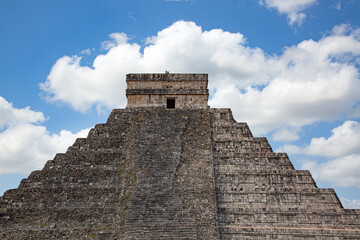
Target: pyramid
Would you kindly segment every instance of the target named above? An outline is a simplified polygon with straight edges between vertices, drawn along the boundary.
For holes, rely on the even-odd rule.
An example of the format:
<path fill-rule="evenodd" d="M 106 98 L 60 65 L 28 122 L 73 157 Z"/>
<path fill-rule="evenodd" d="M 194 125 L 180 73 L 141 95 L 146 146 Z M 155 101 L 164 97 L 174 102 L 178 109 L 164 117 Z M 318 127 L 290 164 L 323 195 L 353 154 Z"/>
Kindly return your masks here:
<path fill-rule="evenodd" d="M 248 125 L 234 120 L 230 109 L 213 109 L 208 107 L 208 74 L 160 74 L 127 74 L 126 79 L 128 87 L 126 91 L 128 101 L 126 109 L 114 109 L 105 124 L 98 124 L 91 130 L 86 138 L 80 138 L 64 153 L 59 153 L 45 164 L 42 170 L 32 172 L 28 178 L 22 180 L 18 188 L 6 191 L 0 199 L 0 239 L 360 239 L 360 210 L 344 209 L 333 189 L 318 188 L 309 171 L 295 170 L 286 153 L 274 153 L 266 138 L 253 137 Z"/>

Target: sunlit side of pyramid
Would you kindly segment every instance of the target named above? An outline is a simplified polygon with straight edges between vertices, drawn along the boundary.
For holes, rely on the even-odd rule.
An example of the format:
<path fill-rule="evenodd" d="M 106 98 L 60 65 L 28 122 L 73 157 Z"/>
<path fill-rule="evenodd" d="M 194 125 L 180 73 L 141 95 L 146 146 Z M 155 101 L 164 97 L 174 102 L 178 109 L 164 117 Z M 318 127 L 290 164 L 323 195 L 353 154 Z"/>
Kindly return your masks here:
<path fill-rule="evenodd" d="M 253 137 L 247 123 L 239 123 L 234 120 L 230 109 L 212 109 L 208 107 L 208 74 L 127 74 L 127 90 L 128 106 L 124 109 L 114 109 L 105 124 L 98 124 L 89 132 L 88 137 L 79 139 L 64 153 L 57 154 L 53 160 L 48 161 L 42 170 L 32 172 L 27 179 L 23 179 L 18 189 L 8 190 L 0 199 L 0 239 L 360 239 L 360 211 L 343 208 L 334 190 L 318 188 L 309 171 L 295 170 L 286 153 L 274 153 L 266 139 Z"/>

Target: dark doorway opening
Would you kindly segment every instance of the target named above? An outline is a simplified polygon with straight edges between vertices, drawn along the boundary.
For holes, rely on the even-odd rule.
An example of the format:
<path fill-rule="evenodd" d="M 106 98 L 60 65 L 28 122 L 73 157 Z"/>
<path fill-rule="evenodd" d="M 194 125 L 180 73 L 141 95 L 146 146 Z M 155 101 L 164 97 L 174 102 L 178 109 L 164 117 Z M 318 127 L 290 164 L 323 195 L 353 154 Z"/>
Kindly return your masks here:
<path fill-rule="evenodd" d="M 175 99 L 168 98 L 167 101 L 167 108 L 170 109 L 175 109 Z"/>

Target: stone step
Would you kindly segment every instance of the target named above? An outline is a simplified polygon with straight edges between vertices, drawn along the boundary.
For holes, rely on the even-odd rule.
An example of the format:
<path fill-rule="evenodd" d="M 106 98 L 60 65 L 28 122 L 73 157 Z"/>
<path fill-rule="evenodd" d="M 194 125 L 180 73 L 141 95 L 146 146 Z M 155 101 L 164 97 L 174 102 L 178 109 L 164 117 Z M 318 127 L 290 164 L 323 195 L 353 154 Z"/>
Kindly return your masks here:
<path fill-rule="evenodd" d="M 215 140 L 236 138 L 239 137 L 252 137 L 251 131 L 246 123 L 230 123 L 226 122 L 228 123 L 220 123 L 212 124 L 212 130 L 214 134 L 214 138 Z"/>
<path fill-rule="evenodd" d="M 295 170 L 295 169 L 291 163 L 291 162 L 286 161 L 286 159 L 252 159 L 226 158 L 218 159 L 220 158 L 214 158 L 213 161 L 213 166 L 214 168 L 223 167 L 241 167 L 244 169 L 252 168 L 254 169 L 279 170 Z M 286 168 L 284 169 L 278 169 L 280 168 Z"/>
<path fill-rule="evenodd" d="M 87 201 L 112 202 L 116 202 L 118 198 L 119 190 L 115 188 L 103 188 L 103 189 L 87 187 L 77 187 L 71 188 L 69 185 L 68 188 L 50 188 L 46 187 L 38 188 L 27 188 L 20 191 L 15 192 L 11 192 L 5 195 L 4 196 L 3 202 L 9 205 L 15 205 L 15 206 L 30 202 L 43 203 L 54 204 L 59 202 L 80 201 Z"/>
<path fill-rule="evenodd" d="M 287 193 L 279 194 L 280 193 L 275 194 L 259 193 L 245 193 L 241 194 L 235 193 L 237 194 L 231 193 L 217 193 L 217 199 L 219 203 L 234 203 L 238 204 L 258 203 L 267 205 L 268 204 L 278 205 L 293 204 L 294 206 L 301 205 L 308 205 L 310 206 L 322 204 L 336 204 L 340 207 L 338 199 L 335 194 L 320 194 L 290 193 L 292 194 Z"/>
<path fill-rule="evenodd" d="M 252 171 L 266 170 L 273 171 L 295 171 L 295 169 L 291 166 L 293 165 L 286 165 L 268 164 L 268 165 L 264 163 L 261 164 L 257 163 L 249 163 L 243 164 L 239 163 L 235 164 L 226 164 L 228 165 L 217 163 L 219 164 L 214 164 L 214 167 L 216 174 L 235 174 L 239 172 L 242 172 L 244 169 Z"/>
<path fill-rule="evenodd" d="M 121 181 L 121 179 L 119 178 L 112 179 L 106 180 L 99 179 L 99 181 L 97 182 L 91 182 L 89 183 L 85 180 L 81 180 L 74 178 L 70 177 L 68 180 L 64 175 L 64 178 L 60 179 L 55 177 L 56 178 L 49 178 L 42 181 L 36 182 L 32 182 L 27 179 L 23 179 L 20 184 L 19 189 L 31 189 L 35 188 L 39 189 L 44 188 L 60 188 L 67 189 L 65 188 L 74 189 L 88 189 L 86 188 L 93 189 L 100 189 L 104 188 L 107 189 L 114 188 L 118 188 Z"/>
<path fill-rule="evenodd" d="M 18 209 L 32 209 L 53 208 L 65 209 L 82 208 L 117 208 L 119 200 L 118 197 L 114 198 L 107 196 L 103 196 L 101 200 L 93 198 L 90 198 L 86 200 L 82 199 L 77 199 L 70 201 L 67 198 L 65 201 L 43 202 L 33 202 L 35 201 L 29 202 L 24 201 L 22 202 L 14 202 L 8 205 L 4 210 L 6 215 L 8 211 Z"/>
<path fill-rule="evenodd" d="M 217 169 L 217 168 L 226 169 L 238 168 L 242 169 L 257 170 L 261 169 L 268 170 L 295 170 L 292 165 L 280 164 L 276 164 L 256 163 L 242 163 L 244 164 L 239 163 L 227 162 L 229 164 L 222 164 L 222 162 L 216 161 L 216 164 L 214 164 L 214 168 Z"/>
<path fill-rule="evenodd" d="M 306 184 L 316 187 L 316 185 L 309 171 L 305 170 L 267 170 L 263 169 L 259 170 L 250 170 L 236 169 L 231 172 L 219 172 L 215 169 L 215 175 L 216 183 L 220 184 L 225 183 L 234 182 L 234 184 L 250 183 L 267 184 L 274 185 L 278 184 L 282 184 L 292 186 L 298 184 Z"/>
<path fill-rule="evenodd" d="M 221 226 L 219 230 L 220 231 L 221 239 L 225 240 L 229 240 L 234 239 L 234 236 L 241 236 L 240 240 L 241 239 L 249 239 L 256 240 L 269 239 L 275 235 L 276 239 L 287 240 L 311 240 L 324 239 L 328 240 L 351 239 L 358 239 L 358 231 L 333 230 L 325 228 L 324 229 L 314 228 L 297 229 L 296 227 L 281 229 L 283 228 L 270 227 L 258 228 L 254 226 L 243 227 L 229 226 L 230 227 Z"/>
<path fill-rule="evenodd" d="M 50 184 L 59 184 L 64 181 L 70 183 L 77 183 L 86 185 L 90 183 L 95 183 L 102 180 L 109 180 L 113 179 L 115 182 L 123 174 L 123 170 L 121 168 L 115 169 L 108 169 L 92 168 L 85 170 L 66 168 L 67 169 L 62 169 L 58 171 L 57 170 L 49 171 L 36 171 L 32 172 L 28 178 L 21 183 L 21 186 L 32 186 L 36 187 L 37 185 Z"/>
<path fill-rule="evenodd" d="M 267 148 L 272 148 L 265 137 L 241 137 L 239 138 L 232 138 L 228 140 L 215 140 L 214 138 L 214 145 L 217 146 L 221 146 L 224 148 L 235 148 L 244 147 Z"/>
<path fill-rule="evenodd" d="M 260 158 L 274 158 L 287 159 L 290 161 L 286 153 L 268 152 L 246 152 L 248 153 L 240 152 L 225 152 L 213 151 L 213 157 L 216 158 L 220 159 L 233 158 L 255 159 Z"/>
<path fill-rule="evenodd" d="M 275 208 L 285 209 L 290 208 L 296 208 L 298 209 L 302 207 L 304 207 L 309 210 L 307 211 L 310 213 L 318 208 L 323 208 L 330 211 L 336 209 L 341 209 L 341 208 L 338 203 L 333 203 L 315 202 L 312 204 L 309 202 L 305 202 L 300 204 L 296 204 L 292 202 L 290 203 L 280 203 L 278 204 L 274 203 L 274 204 L 262 202 L 236 202 L 232 201 L 226 202 L 219 201 L 218 206 L 218 207 L 223 208 L 229 207 L 234 208 L 245 209 L 243 210 L 255 208 L 263 209 L 267 207 L 271 206 Z"/>
<path fill-rule="evenodd" d="M 61 223 L 65 224 L 74 222 L 86 224 L 88 222 L 92 219 L 97 221 L 101 221 L 102 217 L 106 215 L 113 214 L 116 212 L 116 208 L 112 207 L 97 207 L 91 208 L 87 207 L 75 208 L 58 208 L 42 206 L 38 208 L 10 208 L 6 209 L 6 213 L 10 216 L 10 221 L 17 223 L 31 223 L 35 224 L 39 221 L 54 222 Z M 47 219 L 43 219 L 45 214 Z"/>
<path fill-rule="evenodd" d="M 57 153 L 53 160 L 48 160 L 43 169 L 43 170 L 55 168 L 65 168 L 69 165 L 81 165 L 85 167 L 93 165 L 121 165 L 125 159 L 125 155 L 124 154 L 123 149 L 117 150 L 117 151 L 112 149 L 109 151 L 104 150 L 100 151 L 96 151 L 88 149 L 89 150 L 81 151 L 75 150 L 71 150 L 66 153 Z"/>
<path fill-rule="evenodd" d="M 264 193 L 269 194 L 303 194 L 307 195 L 312 194 L 323 194 L 336 195 L 334 189 L 330 188 L 301 188 L 298 186 L 292 186 L 270 185 L 265 184 L 261 185 L 257 183 L 236 185 L 232 183 L 222 183 L 224 184 L 219 184 L 219 188 L 215 189 L 219 193 L 234 194 L 260 194 Z M 299 185 L 303 187 L 303 184 Z"/>
<path fill-rule="evenodd" d="M 57 225 L 50 225 L 48 226 L 39 226 L 38 228 L 34 227 L 30 229 L 28 228 L 13 228 L 5 229 L 4 231 L 0 231 L 0 239 L 11 239 L 28 240 L 51 239 L 65 239 L 65 235 L 67 239 L 110 239 L 117 235 L 113 234 L 118 230 L 111 228 L 106 228 L 92 229 L 90 230 L 84 227 L 73 227 L 73 226 L 66 228 L 61 227 L 60 229 Z"/>
<path fill-rule="evenodd" d="M 283 206 L 277 206 L 269 205 L 264 207 L 260 207 L 246 208 L 234 206 L 232 207 L 222 203 L 222 206 L 219 206 L 218 211 L 219 214 L 225 214 L 225 213 L 241 215 L 242 214 L 248 215 L 269 214 L 279 215 L 288 214 L 307 214 L 310 210 L 311 216 L 312 214 L 319 215 L 323 215 L 346 216 L 346 209 L 342 208 L 317 208 L 313 209 L 310 207 L 305 205 Z"/>
<path fill-rule="evenodd" d="M 267 214 L 268 213 L 253 215 L 247 214 L 243 214 L 239 215 L 233 214 L 220 215 L 220 225 L 225 225 L 242 226 L 246 225 L 248 226 L 255 225 L 259 227 L 263 226 L 264 227 L 268 226 L 271 224 L 276 224 L 277 227 L 288 227 L 295 226 L 299 228 L 306 228 L 326 226 L 328 228 L 335 228 L 337 229 L 343 227 L 347 228 L 351 228 L 356 227 L 341 222 L 341 215 L 336 216 L 332 215 L 316 215 L 309 212 L 303 212 L 305 213 L 293 214 Z M 357 226 L 360 227 L 359 223 Z"/>
<path fill-rule="evenodd" d="M 311 213 L 316 210 L 320 208 L 324 210 L 326 212 L 335 212 L 342 211 L 342 207 L 337 203 L 332 203 L 330 204 L 322 202 L 316 203 L 311 204 L 310 202 L 305 202 L 302 204 L 296 204 L 292 203 L 286 204 L 281 203 L 279 204 L 274 204 L 263 202 L 236 202 L 230 201 L 228 202 L 219 202 L 218 204 L 218 208 L 235 208 L 240 209 L 245 212 L 248 211 L 252 211 L 255 209 L 264 210 L 262 209 L 272 208 L 276 209 L 275 208 L 279 209 L 283 212 L 284 212 L 289 209 L 297 209 L 298 212 L 301 209 L 307 209 L 306 211 L 304 210 L 303 212 L 307 212 Z"/>

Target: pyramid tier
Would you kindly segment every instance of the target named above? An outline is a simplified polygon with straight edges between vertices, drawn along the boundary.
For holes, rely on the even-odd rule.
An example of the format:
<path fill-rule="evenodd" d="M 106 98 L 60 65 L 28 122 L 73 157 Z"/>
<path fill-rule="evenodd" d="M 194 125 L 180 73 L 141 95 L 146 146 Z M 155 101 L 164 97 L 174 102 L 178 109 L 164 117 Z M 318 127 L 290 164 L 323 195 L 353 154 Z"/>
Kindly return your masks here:
<path fill-rule="evenodd" d="M 227 109 L 213 109 L 212 114 L 212 125 L 213 155 L 215 182 L 217 197 L 220 239 L 266 239 L 270 238 L 283 239 L 358 239 L 360 235 L 360 220 L 359 211 L 350 212 L 344 209 L 333 189 L 324 189 L 318 188 L 309 171 L 303 170 L 295 170 L 288 157 L 285 153 L 274 153 L 266 139 L 252 137 L 250 130 L 245 123 L 238 123 L 234 121 L 231 112 Z"/>

